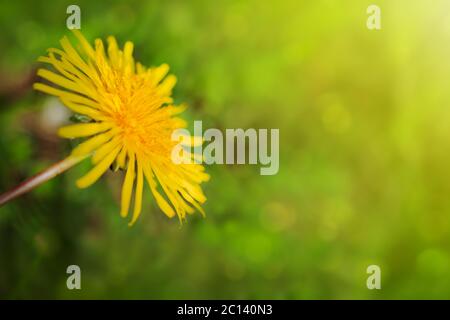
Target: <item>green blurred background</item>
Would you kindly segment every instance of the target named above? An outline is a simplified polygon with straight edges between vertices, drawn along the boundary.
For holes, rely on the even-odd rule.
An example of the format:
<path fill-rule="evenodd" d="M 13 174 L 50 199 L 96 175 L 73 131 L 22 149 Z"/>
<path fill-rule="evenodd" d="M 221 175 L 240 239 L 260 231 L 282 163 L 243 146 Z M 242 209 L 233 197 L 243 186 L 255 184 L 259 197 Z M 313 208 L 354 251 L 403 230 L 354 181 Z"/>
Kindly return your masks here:
<path fill-rule="evenodd" d="M 394 298 L 450 298 L 450 4 L 449 0 L 333 1 L 135 1 L 79 1 L 82 31 L 89 40 L 114 34 L 122 44 L 127 40 L 134 41 L 136 59 L 147 65 L 169 64 L 179 80 L 174 92 L 175 100 L 189 103 L 188 119 L 203 119 L 205 128 L 280 128 L 280 172 L 274 176 L 259 176 L 259 166 L 208 166 L 212 179 L 205 185 L 207 218 L 191 215 L 182 227 L 176 219 L 168 220 L 156 206 L 147 188 L 141 219 L 131 229 L 119 215 L 121 174 L 108 174 L 88 190 L 78 190 L 73 182 L 88 168 L 84 163 L 32 192 L 0 208 L 0 298 L 183 298 L 363 299 Z M 66 8 L 74 1 L 2 1 L 0 7 L 0 192 L 70 154 L 71 143 L 54 135 L 60 119 L 71 116 L 61 113 L 57 100 L 31 90 L 38 59 L 66 33 Z M 374 2 L 382 9 L 382 31 L 368 31 L 366 8 Z M 66 289 L 66 268 L 75 263 L 82 269 L 82 291 Z M 366 268 L 373 263 L 382 269 L 382 290 L 366 289 Z"/>

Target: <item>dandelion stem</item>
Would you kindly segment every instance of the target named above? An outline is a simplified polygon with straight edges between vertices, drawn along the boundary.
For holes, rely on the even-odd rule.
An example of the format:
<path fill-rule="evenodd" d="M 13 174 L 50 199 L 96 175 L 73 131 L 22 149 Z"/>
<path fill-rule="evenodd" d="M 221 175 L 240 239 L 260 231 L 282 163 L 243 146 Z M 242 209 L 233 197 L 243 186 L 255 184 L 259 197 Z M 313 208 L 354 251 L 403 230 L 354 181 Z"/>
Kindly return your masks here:
<path fill-rule="evenodd" d="M 16 198 L 23 194 L 28 192 L 43 183 L 49 180 L 62 173 L 71 167 L 75 165 L 87 157 L 87 155 L 82 156 L 70 156 L 59 162 L 51 166 L 45 170 L 34 176 L 26 180 L 17 186 L 10 190 L 0 195 L 0 207 L 4 205 L 7 202 Z"/>

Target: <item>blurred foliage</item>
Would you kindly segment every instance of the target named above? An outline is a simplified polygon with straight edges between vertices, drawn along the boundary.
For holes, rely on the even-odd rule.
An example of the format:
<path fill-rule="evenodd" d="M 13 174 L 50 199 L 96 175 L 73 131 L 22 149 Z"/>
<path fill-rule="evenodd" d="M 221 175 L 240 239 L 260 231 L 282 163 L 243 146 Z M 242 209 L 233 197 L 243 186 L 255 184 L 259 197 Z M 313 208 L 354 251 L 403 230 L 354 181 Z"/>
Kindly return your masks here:
<path fill-rule="evenodd" d="M 121 41 L 133 40 L 137 59 L 147 65 L 169 64 L 179 80 L 173 97 L 189 104 L 188 118 L 204 120 L 204 128 L 280 128 L 280 172 L 274 176 L 259 176 L 259 166 L 208 166 L 212 180 L 205 185 L 207 217 L 191 216 L 183 226 L 161 214 L 147 190 L 142 217 L 132 229 L 119 215 L 120 174 L 109 174 L 88 190 L 77 190 L 73 181 L 88 169 L 85 163 L 0 209 L 0 298 L 333 298 L 450 298 L 450 63 L 450 4 L 447 0 L 376 1 L 382 11 L 382 31 L 368 31 L 366 8 L 375 1 L 320 0 L 314 1 L 129 1 L 76 1 L 81 8 L 82 32 L 91 40 L 113 34 Z M 52 121 L 57 102 L 31 90 L 37 57 L 58 44 L 59 39 L 70 32 L 65 28 L 66 8 L 74 1 L 3 1 L 0 5 L 0 190 L 5 190 L 70 153 L 71 143 L 55 136 L 58 121 Z M 82 291 L 66 290 L 66 267 L 72 263 L 82 267 Z M 382 268 L 382 291 L 366 289 L 366 267 L 374 263 Z"/>

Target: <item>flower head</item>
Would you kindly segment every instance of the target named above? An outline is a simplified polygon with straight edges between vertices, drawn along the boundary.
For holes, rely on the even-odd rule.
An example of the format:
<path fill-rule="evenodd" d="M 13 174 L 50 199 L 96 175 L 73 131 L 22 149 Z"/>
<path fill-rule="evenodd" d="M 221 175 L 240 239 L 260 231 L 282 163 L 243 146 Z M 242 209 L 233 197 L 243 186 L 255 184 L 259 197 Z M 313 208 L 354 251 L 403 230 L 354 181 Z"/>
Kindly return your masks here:
<path fill-rule="evenodd" d="M 201 205 L 206 199 L 199 184 L 210 179 L 200 164 L 174 164 L 171 159 L 171 152 L 176 142 L 171 140 L 171 135 L 174 130 L 185 127 L 185 121 L 176 116 L 185 109 L 184 105 L 174 106 L 171 92 L 176 82 L 175 76 L 167 75 L 169 68 L 166 64 L 153 68 L 147 68 L 133 59 L 133 42 L 126 42 L 122 51 L 118 46 L 114 37 L 107 38 L 108 46 L 106 50 L 101 39 L 96 39 L 94 48 L 77 29 L 73 31 L 80 44 L 80 50 L 76 50 L 65 36 L 60 42 L 63 50 L 52 48 L 48 50 L 48 56 L 40 57 L 39 61 L 50 64 L 55 70 L 39 69 L 37 74 L 56 86 L 52 86 L 42 83 L 34 83 L 34 89 L 59 97 L 63 104 L 77 114 L 88 117 L 89 121 L 65 126 L 58 130 L 59 135 L 65 138 L 87 138 L 72 150 L 71 157 L 84 158 L 91 157 L 93 168 L 85 175 L 76 181 L 78 187 L 85 188 L 93 184 L 111 167 L 115 170 L 122 169 L 126 171 L 121 194 L 121 216 L 126 217 L 129 211 L 133 190 L 135 194 L 133 215 L 130 224 L 134 223 L 141 213 L 144 180 L 146 180 L 157 203 L 163 212 L 171 218 L 177 214 L 180 219 L 184 219 L 187 213 L 193 213 L 196 209 L 204 214 Z"/>

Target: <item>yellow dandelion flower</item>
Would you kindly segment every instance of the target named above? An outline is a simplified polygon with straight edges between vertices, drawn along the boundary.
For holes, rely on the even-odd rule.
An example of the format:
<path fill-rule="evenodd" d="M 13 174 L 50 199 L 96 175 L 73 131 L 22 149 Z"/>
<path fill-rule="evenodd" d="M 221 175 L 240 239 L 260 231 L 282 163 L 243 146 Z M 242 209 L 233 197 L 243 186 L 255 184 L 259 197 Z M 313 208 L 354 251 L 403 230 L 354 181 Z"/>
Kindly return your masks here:
<path fill-rule="evenodd" d="M 147 68 L 133 59 L 133 42 L 126 42 L 121 51 L 114 37 L 108 37 L 106 49 L 101 39 L 96 39 L 94 48 L 77 29 L 74 33 L 80 44 L 80 50 L 76 50 L 65 36 L 60 42 L 63 50 L 52 48 L 48 50 L 48 56 L 40 57 L 39 61 L 51 65 L 55 70 L 39 69 L 38 75 L 56 86 L 52 86 L 42 83 L 34 83 L 34 89 L 59 97 L 63 104 L 77 114 L 89 117 L 90 122 L 73 124 L 60 128 L 58 132 L 62 138 L 88 138 L 73 149 L 69 158 L 76 162 L 85 158 L 91 158 L 93 167 L 87 174 L 75 182 L 79 188 L 86 188 L 93 184 L 111 167 L 115 170 L 123 169 L 125 173 L 121 196 L 121 217 L 127 217 L 134 189 L 134 207 L 130 225 L 134 223 L 141 213 L 144 180 L 146 180 L 159 207 L 169 217 L 177 215 L 182 220 L 196 209 L 204 214 L 201 205 L 207 200 L 199 184 L 210 179 L 200 164 L 174 164 L 171 159 L 171 151 L 176 143 L 170 139 L 173 131 L 186 126 L 185 121 L 176 116 L 185 109 L 184 105 L 174 106 L 171 92 L 176 82 L 176 77 L 168 74 L 169 66 L 165 64 L 154 68 Z"/>

